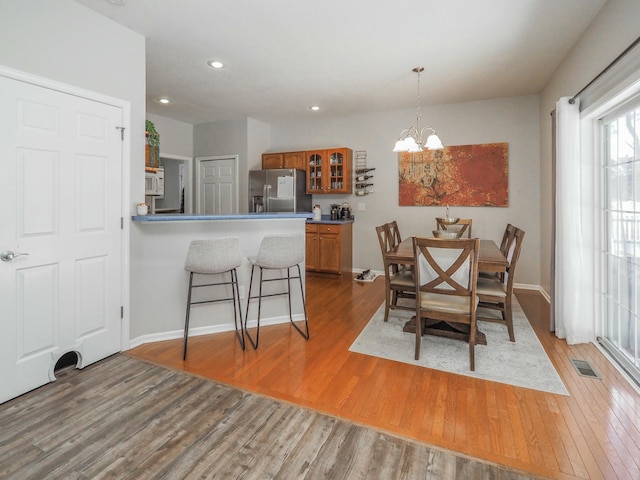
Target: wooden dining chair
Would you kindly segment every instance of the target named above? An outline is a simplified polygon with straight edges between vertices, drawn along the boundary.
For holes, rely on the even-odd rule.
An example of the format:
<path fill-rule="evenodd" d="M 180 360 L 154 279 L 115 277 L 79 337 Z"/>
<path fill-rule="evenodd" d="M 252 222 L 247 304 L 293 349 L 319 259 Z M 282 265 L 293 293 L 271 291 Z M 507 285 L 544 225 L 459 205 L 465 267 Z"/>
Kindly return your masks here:
<path fill-rule="evenodd" d="M 437 230 L 452 230 L 457 231 L 461 233 L 461 237 L 464 236 L 468 238 L 472 238 L 472 219 L 459 219 L 456 223 L 452 224 L 446 224 L 442 222 L 442 219 L 436 217 L 437 226 Z"/>
<path fill-rule="evenodd" d="M 513 241 L 516 229 L 515 225 L 508 223 L 506 227 L 501 241 L 500 248 L 501 252 L 506 256 L 510 246 Z"/>
<path fill-rule="evenodd" d="M 393 241 L 394 246 L 397 246 L 402 240 L 399 228 L 396 220 L 393 221 L 388 223 L 391 235 L 390 239 Z"/>
<path fill-rule="evenodd" d="M 505 247 L 507 250 L 505 253 L 508 263 L 505 271 L 498 276 L 490 277 L 482 276 L 478 278 L 477 294 L 480 301 L 479 306 L 483 308 L 499 311 L 501 314 L 501 318 L 481 316 L 478 320 L 495 322 L 506 324 L 510 340 L 514 343 L 515 339 L 513 325 L 512 304 L 514 277 L 516 267 L 519 257 L 525 232 L 514 226 L 512 239 L 506 242 Z"/>
<path fill-rule="evenodd" d="M 402 241 L 402 237 L 396 220 L 392 221 L 387 224 L 390 230 L 390 234 L 389 238 L 392 243 L 392 248 L 398 246 Z M 398 269 L 402 270 L 412 269 L 412 266 L 403 264 L 398 264 Z"/>
<path fill-rule="evenodd" d="M 512 247 L 515 239 L 515 235 L 516 227 L 509 223 L 506 227 L 502 238 L 500 246 L 500 250 L 507 259 L 508 254 Z M 484 271 L 479 267 L 479 277 L 488 278 L 493 278 L 498 277 L 502 281 L 504 276 L 504 272 Z"/>
<path fill-rule="evenodd" d="M 392 222 L 376 227 L 376 228 L 382 256 L 385 275 L 385 309 L 384 322 L 388 321 L 389 311 L 392 309 L 409 310 L 413 310 L 414 306 L 408 306 L 398 305 L 398 298 L 415 298 L 415 290 L 413 270 L 407 266 L 398 264 L 390 261 L 386 255 L 390 251 L 398 245 L 401 241 L 396 222 Z"/>
<path fill-rule="evenodd" d="M 415 304 L 416 318 L 415 360 L 420 357 L 423 322 L 444 321 L 448 323 L 467 325 L 469 330 L 468 339 L 471 371 L 475 371 L 476 315 L 478 301 L 476 290 L 478 268 L 479 238 L 467 239 L 447 240 L 432 238 L 413 237 L 416 300 Z"/>

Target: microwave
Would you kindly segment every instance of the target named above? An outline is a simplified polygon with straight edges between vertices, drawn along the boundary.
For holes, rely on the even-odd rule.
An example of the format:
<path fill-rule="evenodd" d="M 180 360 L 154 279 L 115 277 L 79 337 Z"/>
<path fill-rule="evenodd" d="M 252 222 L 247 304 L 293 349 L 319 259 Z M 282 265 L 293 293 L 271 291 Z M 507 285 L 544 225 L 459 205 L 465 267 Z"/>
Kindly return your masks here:
<path fill-rule="evenodd" d="M 164 167 L 160 167 L 155 171 L 145 171 L 145 195 L 162 196 L 164 195 Z"/>

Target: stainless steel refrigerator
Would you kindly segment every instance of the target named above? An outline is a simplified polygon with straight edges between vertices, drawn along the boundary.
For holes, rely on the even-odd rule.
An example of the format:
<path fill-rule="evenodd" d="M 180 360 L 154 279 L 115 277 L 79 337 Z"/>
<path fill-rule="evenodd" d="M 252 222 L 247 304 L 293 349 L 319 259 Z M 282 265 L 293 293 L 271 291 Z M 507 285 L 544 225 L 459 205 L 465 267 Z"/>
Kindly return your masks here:
<path fill-rule="evenodd" d="M 312 212 L 312 196 L 306 193 L 306 174 L 305 170 L 287 169 L 269 169 L 249 171 L 249 212 Z"/>

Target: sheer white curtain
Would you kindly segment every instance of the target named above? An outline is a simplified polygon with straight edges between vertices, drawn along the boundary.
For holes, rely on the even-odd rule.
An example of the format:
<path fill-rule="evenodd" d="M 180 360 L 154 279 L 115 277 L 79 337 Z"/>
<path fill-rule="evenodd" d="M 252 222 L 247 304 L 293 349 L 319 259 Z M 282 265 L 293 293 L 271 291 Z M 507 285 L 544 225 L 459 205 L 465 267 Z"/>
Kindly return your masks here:
<path fill-rule="evenodd" d="M 566 338 L 568 344 L 584 343 L 595 341 L 595 288 L 593 263 L 594 259 L 592 249 L 594 232 L 590 218 L 593 201 L 595 195 L 594 186 L 589 179 L 593 178 L 593 165 L 589 162 L 584 162 L 581 156 L 581 128 L 579 100 L 573 104 L 569 103 L 569 97 L 561 97 L 556 104 L 556 219 L 554 311 L 557 337 Z"/>

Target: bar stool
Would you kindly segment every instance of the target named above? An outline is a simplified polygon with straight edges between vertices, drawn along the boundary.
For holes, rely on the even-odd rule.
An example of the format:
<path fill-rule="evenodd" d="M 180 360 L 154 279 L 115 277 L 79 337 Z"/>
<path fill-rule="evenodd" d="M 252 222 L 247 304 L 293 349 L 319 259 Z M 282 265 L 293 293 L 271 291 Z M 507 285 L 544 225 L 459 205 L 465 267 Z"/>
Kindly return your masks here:
<path fill-rule="evenodd" d="M 309 330 L 300 265 L 305 260 L 304 236 L 297 234 L 284 234 L 278 235 L 270 234 L 264 236 L 258 251 L 257 257 L 248 257 L 252 267 L 245 317 L 245 332 L 254 349 L 258 348 L 262 298 L 283 295 L 287 295 L 290 321 L 294 328 L 307 340 L 309 339 Z M 293 320 L 291 302 L 291 279 L 299 279 L 304 315 L 304 332 Z M 258 298 L 258 314 L 255 338 L 255 343 L 247 328 L 248 317 L 251 300 Z M 263 294 L 263 284 L 269 282 L 287 280 L 286 290 L 268 294 Z M 257 296 L 251 294 L 252 290 L 254 272 L 256 267 L 260 268 L 259 291 Z M 286 269 L 286 276 L 281 276 L 270 278 L 264 278 L 264 270 L 283 270 Z M 297 276 L 291 276 L 291 271 L 293 267 L 297 267 Z"/>
<path fill-rule="evenodd" d="M 236 268 L 240 266 L 242 261 L 239 239 L 234 237 L 227 238 L 195 240 L 190 243 L 184 269 L 190 272 L 184 332 L 184 339 L 183 360 L 186 359 L 187 351 L 188 333 L 191 305 L 210 303 L 233 300 L 234 308 L 234 320 L 236 335 L 243 350 L 245 349 L 240 299 L 239 294 L 238 280 Z M 192 293 L 193 289 L 204 287 L 217 287 L 231 284 L 232 296 L 223 298 L 198 301 L 192 301 Z M 203 275 L 214 275 L 225 274 L 230 273 L 231 280 L 211 283 L 194 284 L 194 274 Z"/>

